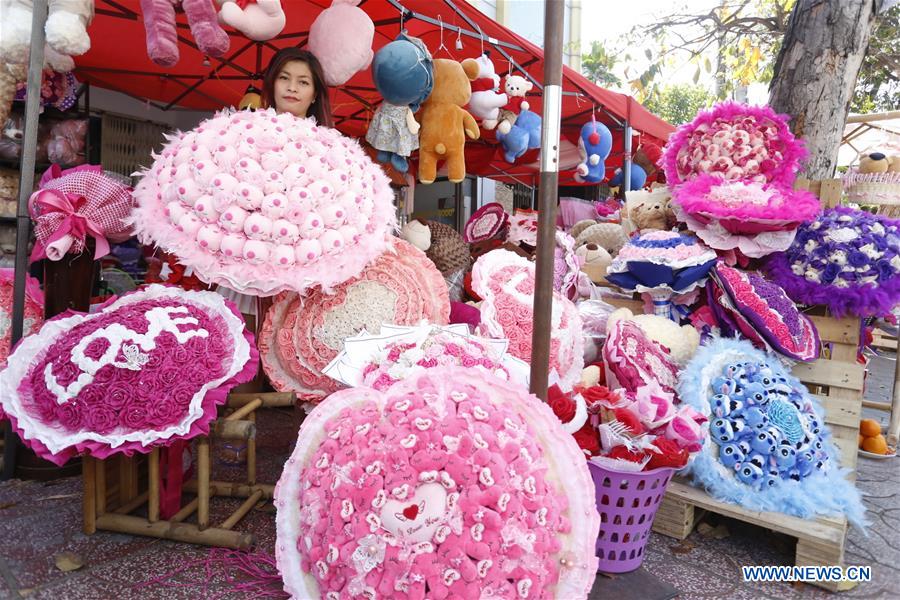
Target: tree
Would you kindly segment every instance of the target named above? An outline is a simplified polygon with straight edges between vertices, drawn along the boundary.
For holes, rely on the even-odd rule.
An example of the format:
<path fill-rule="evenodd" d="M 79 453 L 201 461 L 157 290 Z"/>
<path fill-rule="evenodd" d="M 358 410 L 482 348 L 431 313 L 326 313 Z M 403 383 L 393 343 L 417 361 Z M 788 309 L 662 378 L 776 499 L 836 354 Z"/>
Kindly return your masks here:
<path fill-rule="evenodd" d="M 880 15 L 869 41 L 869 48 L 857 79 L 857 86 L 851 106 L 852 111 L 858 113 L 885 112 L 898 109 L 900 105 L 900 54 L 900 5 L 896 5 Z"/>
<path fill-rule="evenodd" d="M 781 49 L 777 58 L 770 87 L 770 104 L 776 111 L 789 114 L 792 118 L 791 128 L 795 134 L 804 138 L 810 155 L 805 168 L 806 175 L 811 179 L 825 179 L 833 175 L 844 126 L 857 81 L 857 76 L 863 63 L 876 20 L 876 9 L 883 5 L 883 0 L 799 0 L 792 11 Z"/>
<path fill-rule="evenodd" d="M 622 83 L 621 79 L 612 72 L 613 69 L 618 61 L 616 57 L 608 51 L 603 42 L 595 40 L 591 42 L 591 52 L 582 55 L 581 70 L 583 75 L 598 85 L 605 87 L 620 87 Z"/>
<path fill-rule="evenodd" d="M 659 89 L 657 94 L 650 97 L 644 104 L 647 109 L 674 125 L 685 123 L 693 119 L 698 111 L 711 105 L 715 99 L 703 86 L 684 84 L 675 84 Z"/>

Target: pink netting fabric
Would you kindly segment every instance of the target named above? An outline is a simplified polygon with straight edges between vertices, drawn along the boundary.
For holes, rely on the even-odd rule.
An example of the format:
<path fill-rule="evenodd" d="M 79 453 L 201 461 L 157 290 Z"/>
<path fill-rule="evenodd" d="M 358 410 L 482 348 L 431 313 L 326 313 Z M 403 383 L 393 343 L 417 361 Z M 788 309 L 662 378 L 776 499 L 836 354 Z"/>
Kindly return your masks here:
<path fill-rule="evenodd" d="M 0 369 L 5 368 L 10 350 L 12 330 L 13 296 L 14 292 L 14 269 L 0 269 Z M 23 327 L 23 337 L 31 334 L 40 329 L 43 322 L 44 308 L 44 297 L 38 280 L 26 275 L 25 309 Z M 0 418 L 2 418 L 2 409 L 0 409 Z"/>
<path fill-rule="evenodd" d="M 424 253 L 405 241 L 393 238 L 391 250 L 386 252 L 357 277 L 336 287 L 332 295 L 315 289 L 303 297 L 292 294 L 281 294 L 267 314 L 260 335 L 259 346 L 265 370 L 274 387 L 280 391 L 294 391 L 304 400 L 317 401 L 340 388 L 340 384 L 323 374 L 322 370 L 342 350 L 344 339 L 365 330 L 373 332 L 379 331 L 382 324 L 413 325 L 424 319 L 432 323 L 442 325 L 448 323 L 450 308 L 447 286 L 440 273 Z"/>
<path fill-rule="evenodd" d="M 371 161 L 357 142 L 336 131 L 288 114 L 276 115 L 272 109 L 260 111 L 221 112 L 193 130 L 173 136 L 134 190 L 138 205 L 133 215 L 139 236 L 171 253 L 206 282 L 221 284 L 240 293 L 268 296 L 284 291 L 302 292 L 317 285 L 329 289 L 356 276 L 387 248 L 391 230 L 396 226 L 390 182 L 380 167 Z"/>
<path fill-rule="evenodd" d="M 60 465 L 76 454 L 86 453 L 102 459 L 114 453 L 148 452 L 152 447 L 208 433 L 209 423 L 233 386 L 251 379 L 257 371 L 258 357 L 252 339 L 237 311 L 215 292 L 188 292 L 178 288 L 155 285 L 124 295 L 94 314 L 65 313 L 45 323 L 39 332 L 24 339 L 9 358 L 7 369 L 0 373 L 0 402 L 21 438 L 41 456 Z"/>
<path fill-rule="evenodd" d="M 288 593 L 295 598 L 453 598 L 587 598 L 598 565 L 593 550 L 600 525 L 589 472 L 573 437 L 566 433 L 548 406 L 523 389 L 477 371 L 456 367 L 441 367 L 421 372 L 381 392 L 363 387 L 336 392 L 316 407 L 303 423 L 294 452 L 276 487 L 277 528 L 276 559 Z"/>
<path fill-rule="evenodd" d="M 618 320 L 607 330 L 607 338 L 603 348 L 603 359 L 608 372 L 607 381 L 611 387 L 622 387 L 627 390 L 633 392 L 646 383 L 655 380 L 668 393 L 675 394 L 679 370 L 679 366 L 665 348 L 649 338 L 635 322 L 626 320 Z"/>
<path fill-rule="evenodd" d="M 103 246 L 100 237 L 116 242 L 124 241 L 133 233 L 129 220 L 133 205 L 132 189 L 104 173 L 100 166 L 87 165 L 65 170 L 54 164 L 41 178 L 40 189 L 32 195 L 29 201 L 29 209 L 35 224 L 36 252 L 43 250 L 51 260 L 58 260 L 67 253 L 79 254 L 84 250 L 86 234 L 98 237 L 98 250 Z"/>
<path fill-rule="evenodd" d="M 481 256 L 473 267 L 472 285 L 475 292 L 484 300 L 481 306 L 481 329 L 485 335 L 495 338 L 505 338 L 509 340 L 509 352 L 514 356 L 527 362 L 531 360 L 533 327 L 533 300 L 535 288 L 535 265 L 525 258 L 506 250 L 498 249 Z M 554 292 L 551 322 L 550 369 L 556 371 L 563 389 L 570 389 L 579 379 L 584 366 L 583 351 L 584 343 L 581 318 L 574 304 L 558 292 Z"/>

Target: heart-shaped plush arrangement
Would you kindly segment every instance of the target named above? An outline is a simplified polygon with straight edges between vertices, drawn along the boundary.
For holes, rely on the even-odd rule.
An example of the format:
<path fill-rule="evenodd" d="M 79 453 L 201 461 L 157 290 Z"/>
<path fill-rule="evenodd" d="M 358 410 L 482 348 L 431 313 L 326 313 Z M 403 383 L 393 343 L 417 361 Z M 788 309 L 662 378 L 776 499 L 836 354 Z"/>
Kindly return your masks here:
<path fill-rule="evenodd" d="M 41 456 L 60 465 L 79 452 L 102 458 L 117 452 L 147 452 L 153 447 L 177 439 L 186 439 L 208 432 L 209 422 L 216 417 L 216 406 L 223 403 L 230 387 L 251 379 L 257 371 L 258 357 L 251 337 L 238 313 L 220 295 L 210 292 L 189 292 L 178 288 L 155 285 L 124 295 L 94 314 L 65 313 L 45 323 L 37 334 L 25 338 L 9 358 L 7 369 L 0 374 L 0 402 L 23 440 Z"/>
<path fill-rule="evenodd" d="M 636 322 L 623 319 L 619 319 L 608 327 L 606 340 L 603 347 L 603 357 L 607 373 L 607 380 L 611 387 L 621 387 L 631 392 L 635 392 L 648 381 L 656 381 L 665 392 L 675 395 L 679 370 L 679 366 L 668 350 L 654 340 L 650 339 Z"/>
<path fill-rule="evenodd" d="M 822 514 L 845 514 L 856 524 L 864 525 L 864 510 L 859 493 L 839 465 L 839 452 L 824 421 L 824 412 L 802 384 L 773 356 L 757 350 L 749 342 L 720 338 L 701 348 L 682 373 L 679 382 L 680 399 L 708 418 L 709 435 L 703 449 L 693 457 L 688 467 L 693 478 L 717 499 L 740 504 L 744 509 L 783 512 L 806 518 Z"/>
<path fill-rule="evenodd" d="M 599 527 L 591 480 L 583 459 L 571 435 L 565 433 L 550 408 L 523 389 L 468 368 L 440 367 L 416 374 L 382 392 L 364 387 L 337 392 L 316 406 L 304 422 L 296 446 L 276 488 L 277 526 L 276 556 L 286 591 L 296 598 L 382 597 L 387 598 L 585 598 L 593 582 L 596 565 L 593 549 Z M 552 447 L 552 461 L 544 452 Z"/>
<path fill-rule="evenodd" d="M 304 400 L 315 402 L 340 388 L 340 384 L 322 372 L 342 349 L 344 340 L 364 330 L 378 332 L 383 324 L 414 325 L 423 320 L 439 325 L 448 323 L 450 308 L 447 285 L 434 264 L 419 250 L 407 242 L 393 238 L 390 251 L 383 254 L 359 276 L 340 285 L 330 295 L 316 289 L 302 297 L 295 294 L 282 294 L 267 313 L 260 335 L 259 346 L 264 368 L 274 387 L 280 391 L 294 391 Z"/>
<path fill-rule="evenodd" d="M 498 249 L 481 256 L 473 266 L 472 288 L 484 300 L 481 306 L 481 328 L 488 337 L 509 339 L 509 353 L 527 362 L 531 360 L 533 325 L 533 307 L 535 288 L 535 265 L 525 258 L 507 250 Z M 550 368 L 558 373 L 562 387 L 569 390 L 578 380 L 584 365 L 582 323 L 577 309 L 571 301 L 554 291 L 552 302 L 550 352 Z"/>
<path fill-rule="evenodd" d="M 9 354 L 12 330 L 13 297 L 14 289 L 14 269 L 0 269 L 0 369 L 6 366 L 7 358 Z M 39 329 L 43 321 L 44 309 L 44 297 L 38 281 L 26 274 L 26 282 L 25 305 L 23 327 L 23 336 L 29 335 Z"/>
<path fill-rule="evenodd" d="M 498 235 L 509 222 L 509 216 L 500 203 L 493 202 L 484 205 L 475 212 L 472 215 L 466 224 L 463 234 L 464 240 L 468 243 L 481 242 L 492 238 Z"/>
<path fill-rule="evenodd" d="M 300 292 L 317 285 L 329 288 L 358 275 L 366 265 L 384 251 L 395 220 L 393 194 L 384 171 L 369 159 L 358 143 L 329 128 L 271 109 L 259 111 L 220 112 L 194 129 L 171 138 L 135 190 L 134 226 L 143 242 L 151 242 L 173 254 L 202 279 L 246 294 L 269 296 L 288 289 Z"/>

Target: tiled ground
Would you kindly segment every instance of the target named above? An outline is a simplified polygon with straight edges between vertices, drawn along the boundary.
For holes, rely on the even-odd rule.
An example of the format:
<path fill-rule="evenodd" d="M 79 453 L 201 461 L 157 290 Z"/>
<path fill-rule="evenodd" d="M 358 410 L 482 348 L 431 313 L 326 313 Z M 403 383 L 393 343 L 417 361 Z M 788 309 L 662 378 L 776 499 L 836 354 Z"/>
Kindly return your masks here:
<path fill-rule="evenodd" d="M 0 484 L 0 598 L 29 598 L 53 600 L 169 600 L 213 598 L 230 599 L 279 597 L 280 582 L 274 578 L 267 589 L 235 589 L 240 573 L 233 562 L 224 562 L 206 548 L 145 538 L 100 532 L 90 537 L 81 534 L 80 479 L 72 478 L 49 483 L 12 481 Z M 829 597 L 826 592 L 807 585 L 741 583 L 739 576 L 741 565 L 792 564 L 795 540 L 733 521 L 723 520 L 729 535 L 721 539 L 706 538 L 696 531 L 682 543 L 654 534 L 649 542 L 644 568 L 660 580 L 677 588 L 684 599 L 805 599 Z M 855 530 L 850 533 L 846 563 L 873 566 L 873 580 L 841 595 L 850 598 L 900 598 L 900 463 L 900 459 L 881 461 L 860 458 L 858 484 L 865 494 L 873 525 L 867 538 Z M 259 425 L 260 480 L 274 481 L 291 448 L 298 421 L 293 412 L 281 410 L 262 414 Z M 271 505 L 262 505 L 251 511 L 237 529 L 255 533 L 259 541 L 256 556 L 272 555 L 274 547 L 274 515 Z M 885 400 L 893 377 L 893 361 L 878 358 L 871 371 L 867 394 Z M 76 552 L 84 561 L 83 568 L 66 574 L 55 567 L 53 558 L 62 551 Z M 239 504 L 234 500 L 214 500 L 212 520 L 223 518 Z M 872 417 L 886 419 L 886 413 L 871 413 Z M 218 478 L 224 470 L 216 466 Z"/>

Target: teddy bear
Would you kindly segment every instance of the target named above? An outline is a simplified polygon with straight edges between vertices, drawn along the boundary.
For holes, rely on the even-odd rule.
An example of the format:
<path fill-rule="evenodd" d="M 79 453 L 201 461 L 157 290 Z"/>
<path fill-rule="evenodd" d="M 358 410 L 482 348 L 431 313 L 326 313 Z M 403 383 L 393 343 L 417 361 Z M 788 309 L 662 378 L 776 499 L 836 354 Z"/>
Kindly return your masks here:
<path fill-rule="evenodd" d="M 431 245 L 431 231 L 428 225 L 421 221 L 416 219 L 409 222 L 403 226 L 398 237 L 408 242 L 423 252 L 427 251 Z"/>
<path fill-rule="evenodd" d="M 500 109 L 508 103 L 508 95 L 499 92 L 500 77 L 496 75 L 493 63 L 489 58 L 490 52 L 486 51 L 476 59 L 465 59 L 462 63 L 464 69 L 471 82 L 472 88 L 472 95 L 469 105 L 469 110 L 474 116 L 482 121 L 482 127 L 486 130 L 492 130 L 497 126 L 500 116 Z"/>
<path fill-rule="evenodd" d="M 530 105 L 525 98 L 526 94 L 533 89 L 533 84 L 520 75 L 507 75 L 504 85 L 504 90 L 509 100 L 500 112 L 500 121 L 497 127 L 498 131 L 505 134 L 512 128 L 520 111 L 529 109 Z"/>
<path fill-rule="evenodd" d="M 360 0 L 333 0 L 331 6 L 320 13 L 309 29 L 308 48 L 314 54 L 321 64 L 326 82 L 330 86 L 344 85 L 355 73 L 369 67 L 374 55 L 372 48 L 375 30 L 374 23 L 364 10 L 358 7 Z"/>
<path fill-rule="evenodd" d="M 621 249 L 628 241 L 628 237 L 622 227 L 616 223 L 607 222 L 603 223 L 594 223 L 580 231 L 575 240 L 576 249 L 586 244 L 594 244 L 605 250 L 611 257 L 615 257 Z"/>
<path fill-rule="evenodd" d="M 671 194 L 666 186 L 649 191 L 639 190 L 626 192 L 626 211 L 629 221 L 626 227 L 629 231 L 633 230 L 642 231 L 650 229 L 668 230 L 676 223 L 675 216 L 670 204 Z"/>
<path fill-rule="evenodd" d="M 422 105 L 419 121 L 421 128 L 419 134 L 419 181 L 424 184 L 430 184 L 435 180 L 438 160 L 446 158 L 449 182 L 457 183 L 463 181 L 466 174 L 464 148 L 466 135 L 472 139 L 479 139 L 480 131 L 476 121 L 463 107 L 468 103 L 471 95 L 471 88 L 469 80 L 461 64 L 450 59 L 435 59 L 434 64 L 434 87 L 432 92 Z"/>
<path fill-rule="evenodd" d="M 698 331 L 691 325 L 680 326 L 673 321 L 661 316 L 647 314 L 635 315 L 627 308 L 620 308 L 608 316 L 607 331 L 619 320 L 626 320 L 633 321 L 646 335 L 650 339 L 658 343 L 668 350 L 673 360 L 682 366 L 686 365 L 698 348 L 700 343 L 700 337 Z"/>
<path fill-rule="evenodd" d="M 612 142 L 612 135 L 609 129 L 603 124 L 593 120 L 582 126 L 578 142 L 578 149 L 582 160 L 576 168 L 575 179 L 579 182 L 599 183 L 605 179 L 605 166 L 604 162 L 611 150 Z"/>
<path fill-rule="evenodd" d="M 542 121 L 541 117 L 525 108 L 516 118 L 515 123 L 509 131 L 505 133 L 498 128 L 496 138 L 504 149 L 504 159 L 509 163 L 513 163 L 529 149 L 540 148 L 541 142 L 541 133 Z"/>
<path fill-rule="evenodd" d="M 859 168 L 859 172 L 864 174 L 871 173 L 877 173 L 900 172 L 900 155 L 890 156 L 881 152 L 875 152 L 867 154 L 860 155 Z"/>
<path fill-rule="evenodd" d="M 174 66 L 179 61 L 178 38 L 176 26 L 175 0 L 140 0 L 145 30 L 148 55 L 153 62 L 164 67 Z M 229 37 L 219 24 L 214 0 L 181 0 L 181 6 L 187 18 L 191 32 L 200 51 L 209 56 L 216 58 L 222 58 L 230 47 Z"/>
<path fill-rule="evenodd" d="M 229 26 L 239 31 L 249 39 L 256 41 L 267 41 L 277 36 L 284 29 L 286 22 L 286 17 L 282 7 L 281 0 L 257 0 L 246 4 L 243 8 L 234 0 L 216 0 L 219 6 L 218 19 L 220 24 Z"/>
<path fill-rule="evenodd" d="M 577 257 L 581 258 L 581 271 L 585 273 L 592 282 L 596 284 L 601 284 L 605 282 L 605 276 L 608 268 L 612 261 L 612 257 L 608 251 L 600 245 L 593 243 L 588 243 L 578 247 L 575 252 Z"/>

